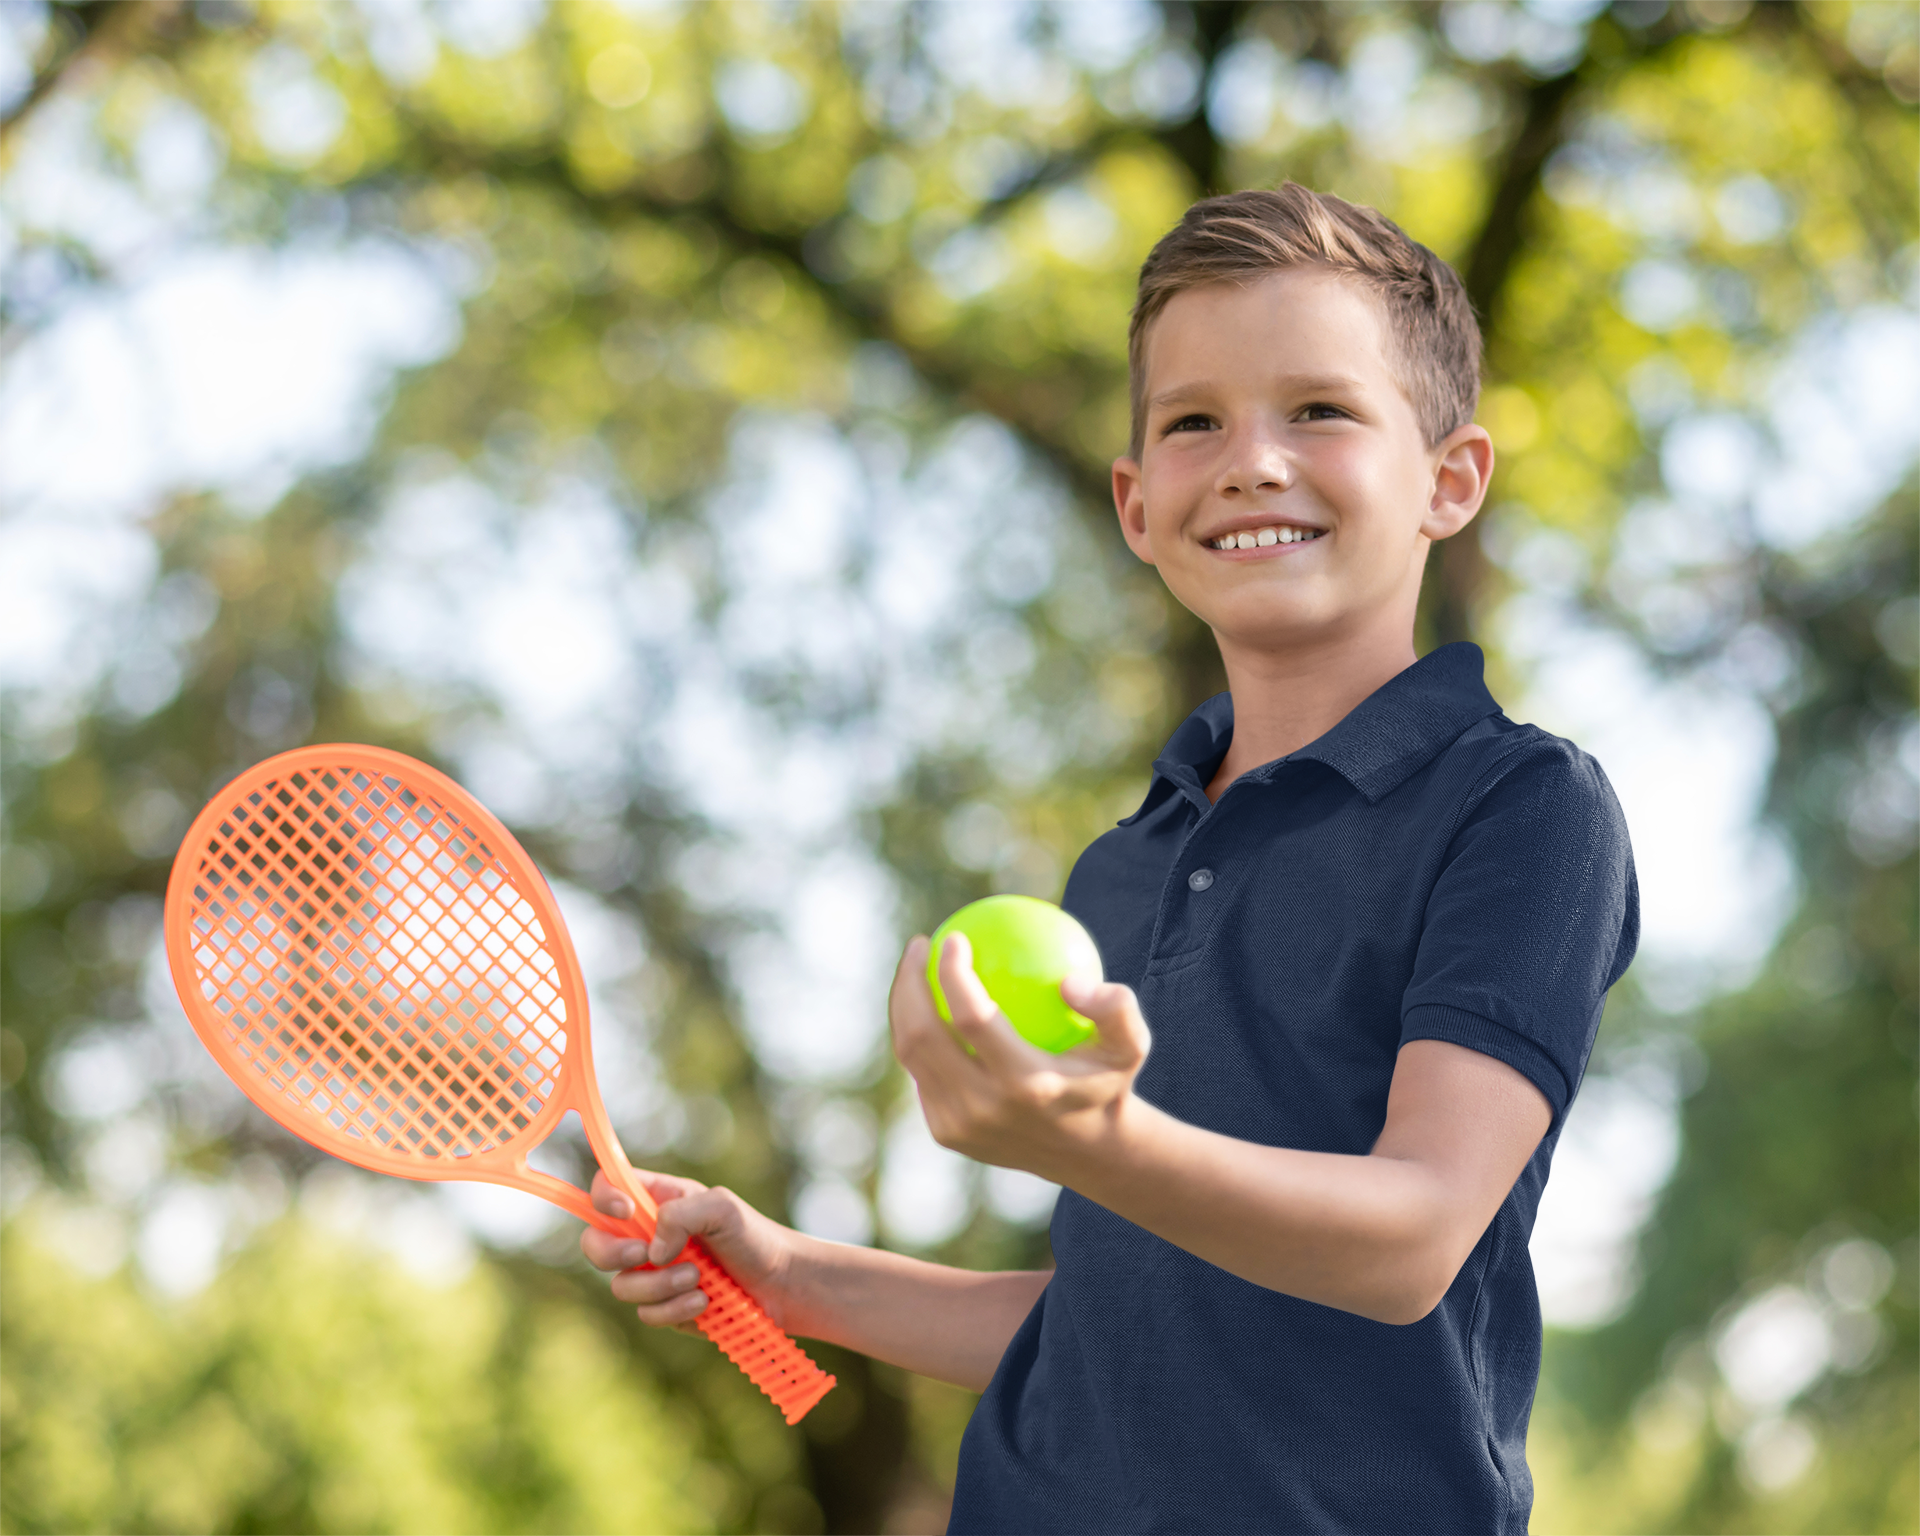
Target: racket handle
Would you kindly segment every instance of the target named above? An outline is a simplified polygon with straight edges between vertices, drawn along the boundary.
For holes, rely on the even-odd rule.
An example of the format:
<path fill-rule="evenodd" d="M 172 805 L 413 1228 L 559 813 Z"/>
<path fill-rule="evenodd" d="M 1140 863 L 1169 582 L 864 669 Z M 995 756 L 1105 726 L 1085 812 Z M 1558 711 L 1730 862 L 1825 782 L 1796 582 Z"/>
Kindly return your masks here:
<path fill-rule="evenodd" d="M 754 1298 L 736 1283 L 699 1238 L 692 1238 L 681 1257 L 693 1260 L 708 1304 L 694 1321 L 782 1412 L 788 1425 L 796 1424 L 836 1385 L 836 1378 L 824 1372 L 771 1319 Z"/>

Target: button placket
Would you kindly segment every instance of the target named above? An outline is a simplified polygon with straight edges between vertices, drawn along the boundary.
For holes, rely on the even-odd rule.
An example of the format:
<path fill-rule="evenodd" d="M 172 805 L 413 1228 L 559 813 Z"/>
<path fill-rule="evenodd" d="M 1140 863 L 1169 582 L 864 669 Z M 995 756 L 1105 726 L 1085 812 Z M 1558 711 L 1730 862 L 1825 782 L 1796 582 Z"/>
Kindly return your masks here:
<path fill-rule="evenodd" d="M 1190 802 L 1199 800 L 1203 803 L 1190 805 L 1190 819 L 1162 891 L 1149 942 L 1147 968 L 1150 973 L 1167 952 L 1165 945 L 1170 941 L 1179 945 L 1190 922 L 1205 922 L 1205 909 L 1191 908 L 1191 916 L 1179 909 L 1177 890 L 1178 870 L 1194 850 L 1192 844 L 1246 780 L 1244 775 L 1224 792 L 1219 801 L 1206 803 L 1197 792 L 1188 794 Z M 1189 871 L 1185 882 L 1190 893 L 1197 895 L 1211 888 L 1218 879 L 1217 872 L 1208 865 Z"/>

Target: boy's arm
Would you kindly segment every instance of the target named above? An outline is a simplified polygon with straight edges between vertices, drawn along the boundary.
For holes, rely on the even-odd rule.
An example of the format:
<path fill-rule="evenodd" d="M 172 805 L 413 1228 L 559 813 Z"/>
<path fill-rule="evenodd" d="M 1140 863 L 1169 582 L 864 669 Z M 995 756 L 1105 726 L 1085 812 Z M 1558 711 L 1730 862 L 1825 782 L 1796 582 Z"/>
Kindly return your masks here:
<path fill-rule="evenodd" d="M 802 1240 L 809 1249 L 801 1295 L 797 1299 L 795 1332 L 847 1347 L 914 1372 L 978 1392 L 985 1391 L 1007 1347 L 1051 1277 L 1051 1270 L 978 1272 L 927 1262 L 884 1250 L 829 1243 L 809 1237 Z"/>
<path fill-rule="evenodd" d="M 984 1390 L 1012 1337 L 1050 1277 L 1051 1271 L 972 1272 L 880 1250 L 824 1241 L 786 1227 L 759 1213 L 730 1191 L 664 1175 L 640 1174 L 661 1209 L 652 1245 L 587 1228 L 581 1238 L 583 1252 L 597 1268 L 617 1272 L 611 1286 L 616 1298 L 636 1306 L 641 1322 L 691 1331 L 707 1300 L 694 1286 L 694 1266 L 674 1263 L 689 1236 L 699 1234 L 723 1265 L 787 1333 L 838 1344 L 903 1368 L 976 1391 Z M 627 1200 L 598 1174 L 591 1193 L 596 1208 L 617 1218 L 630 1214 Z M 659 1269 L 633 1268 L 652 1261 Z"/>
<path fill-rule="evenodd" d="M 957 1031 L 976 1052 L 969 1056 L 938 1020 L 925 983 L 927 940 L 911 943 L 896 975 L 892 1011 L 896 1052 L 917 1080 L 931 1129 L 942 1144 L 984 1160 L 1017 1166 L 1063 1184 L 1183 1249 L 1256 1284 L 1387 1323 L 1415 1323 L 1437 1305 L 1552 1122 L 1549 1103 L 1521 1073 L 1492 1057 L 1439 1040 L 1410 1041 L 1399 1053 L 1383 1132 L 1369 1156 L 1314 1153 L 1245 1142 L 1179 1122 L 1131 1093 L 1132 1078 L 1147 1055 L 1148 1033 L 1130 988 L 1069 981 L 1068 1002 L 1099 1025 L 1099 1037 L 1058 1058 L 1039 1051 L 1013 1033 L 977 982 L 964 938 L 949 939 L 940 972 Z"/>

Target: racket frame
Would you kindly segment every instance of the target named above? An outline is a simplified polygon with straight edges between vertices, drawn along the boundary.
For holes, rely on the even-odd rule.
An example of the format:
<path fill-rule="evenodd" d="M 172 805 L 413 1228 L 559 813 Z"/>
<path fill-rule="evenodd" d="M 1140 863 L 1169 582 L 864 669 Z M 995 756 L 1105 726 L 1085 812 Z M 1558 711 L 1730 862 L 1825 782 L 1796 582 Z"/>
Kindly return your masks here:
<path fill-rule="evenodd" d="M 205 1003 L 193 957 L 193 885 L 200 880 L 222 878 L 207 871 L 205 852 L 220 825 L 240 809 L 231 786 L 245 780 L 244 798 L 297 772 L 310 774 L 327 768 L 360 769 L 377 781 L 392 777 L 415 791 L 426 790 L 444 811 L 482 837 L 518 894 L 532 906 L 559 974 L 552 979 L 562 997 L 568 1039 L 554 1089 L 530 1123 L 501 1147 L 475 1157 L 421 1158 L 383 1155 L 375 1145 L 330 1126 L 322 1117 L 295 1107 L 271 1081 L 257 1073 L 227 1073 L 251 1100 L 291 1133 L 329 1153 L 370 1171 L 425 1182 L 489 1182 L 517 1188 L 553 1203 L 577 1218 L 608 1232 L 650 1240 L 657 1226 L 657 1206 L 642 1185 L 611 1127 L 592 1066 L 588 1000 L 577 954 L 550 887 L 518 841 L 477 799 L 441 772 L 402 754 L 359 744 L 319 744 L 277 754 L 236 775 L 203 808 L 182 839 L 181 851 L 202 850 L 191 858 L 177 858 L 169 882 L 164 914 L 165 948 L 176 989 L 195 1033 L 224 1068 L 234 1060 L 221 1017 Z M 579 1114 L 591 1150 L 601 1170 L 631 1200 L 635 1216 L 624 1221 L 598 1212 L 586 1190 L 528 1165 L 526 1157 L 549 1137 L 570 1108 Z"/>
<path fill-rule="evenodd" d="M 263 760 L 229 779 L 193 820 L 176 855 L 165 900 L 163 928 L 170 971 L 190 1025 L 225 1072 L 256 1106 L 304 1142 L 370 1171 L 425 1182 L 488 1182 L 516 1188 L 550 1201 L 582 1221 L 616 1235 L 652 1240 L 659 1211 L 627 1158 L 608 1119 L 593 1070 L 585 983 L 568 929 L 549 885 L 517 840 L 472 794 L 427 764 L 385 749 L 345 742 L 298 748 Z M 232 878 L 209 872 L 207 852 L 226 818 L 249 815 L 246 800 L 297 773 L 316 774 L 330 769 L 365 772 L 375 784 L 390 779 L 437 802 L 442 812 L 480 838 L 537 921 L 558 974 L 546 979 L 563 1003 L 561 1025 L 569 1035 L 541 1109 L 511 1138 L 469 1155 L 433 1158 L 385 1153 L 376 1143 L 345 1133 L 316 1112 L 296 1108 L 283 1089 L 239 1061 L 225 1021 L 204 994 L 194 950 L 204 941 L 193 930 L 197 884 Z M 788 1425 L 797 1424 L 835 1384 L 835 1378 L 810 1360 L 721 1265 L 700 1238 L 691 1237 L 676 1261 L 693 1261 L 709 1304 L 695 1323 L 779 1407 Z M 527 1154 L 546 1141 L 569 1108 L 578 1113 L 597 1164 L 633 1204 L 634 1217 L 619 1220 L 596 1211 L 587 1192 L 527 1164 Z M 291 872 L 301 861 L 290 856 L 280 861 Z"/>

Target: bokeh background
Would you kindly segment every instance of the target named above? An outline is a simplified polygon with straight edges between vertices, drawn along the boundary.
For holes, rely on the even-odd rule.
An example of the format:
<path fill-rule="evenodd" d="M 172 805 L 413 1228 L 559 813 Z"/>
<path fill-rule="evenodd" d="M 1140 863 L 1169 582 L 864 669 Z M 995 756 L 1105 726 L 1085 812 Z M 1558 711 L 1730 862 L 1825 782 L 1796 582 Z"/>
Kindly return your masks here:
<path fill-rule="evenodd" d="M 1501 460 L 1487 514 L 1434 555 L 1420 644 L 1476 639 L 1510 714 L 1579 738 L 1615 779 L 1637 844 L 1647 930 L 1567 1129 L 1535 1243 L 1549 1343 L 1531 1445 L 1539 1532 L 1904 1531 L 1916 1529 L 1916 861 L 1920 300 L 1916 199 L 1920 10 L 1908 3 L 733 3 L 465 0 L 6 4 L 0 8 L 0 668 L 4 668 L 4 1223 L 0 1237 L 0 1524 L 8 1531 L 937 1531 L 969 1395 L 825 1349 L 842 1387 L 793 1432 L 703 1339 L 643 1333 L 578 1258 L 572 1224 L 525 1196 L 366 1178 L 291 1141 L 213 1071 L 182 1019 L 157 948 L 160 893 L 185 820 L 240 765 L 310 739 L 377 741 L 439 762 L 493 805 L 550 872 L 591 974 L 602 1081 L 635 1158 L 730 1186 L 809 1231 L 983 1267 L 1043 1263 L 1052 1188 L 938 1149 L 884 1043 L 884 983 L 904 937 L 990 890 L 1056 895 L 1078 849 L 1138 802 L 1152 750 L 1221 681 L 1215 649 L 1113 530 L 1105 468 L 1125 440 L 1125 317 L 1139 260 L 1195 195 L 1289 177 L 1381 207 L 1461 269 L 1489 335 L 1483 411 Z M 579 1178 L 582 1146 L 563 1137 L 542 1157 Z"/>

